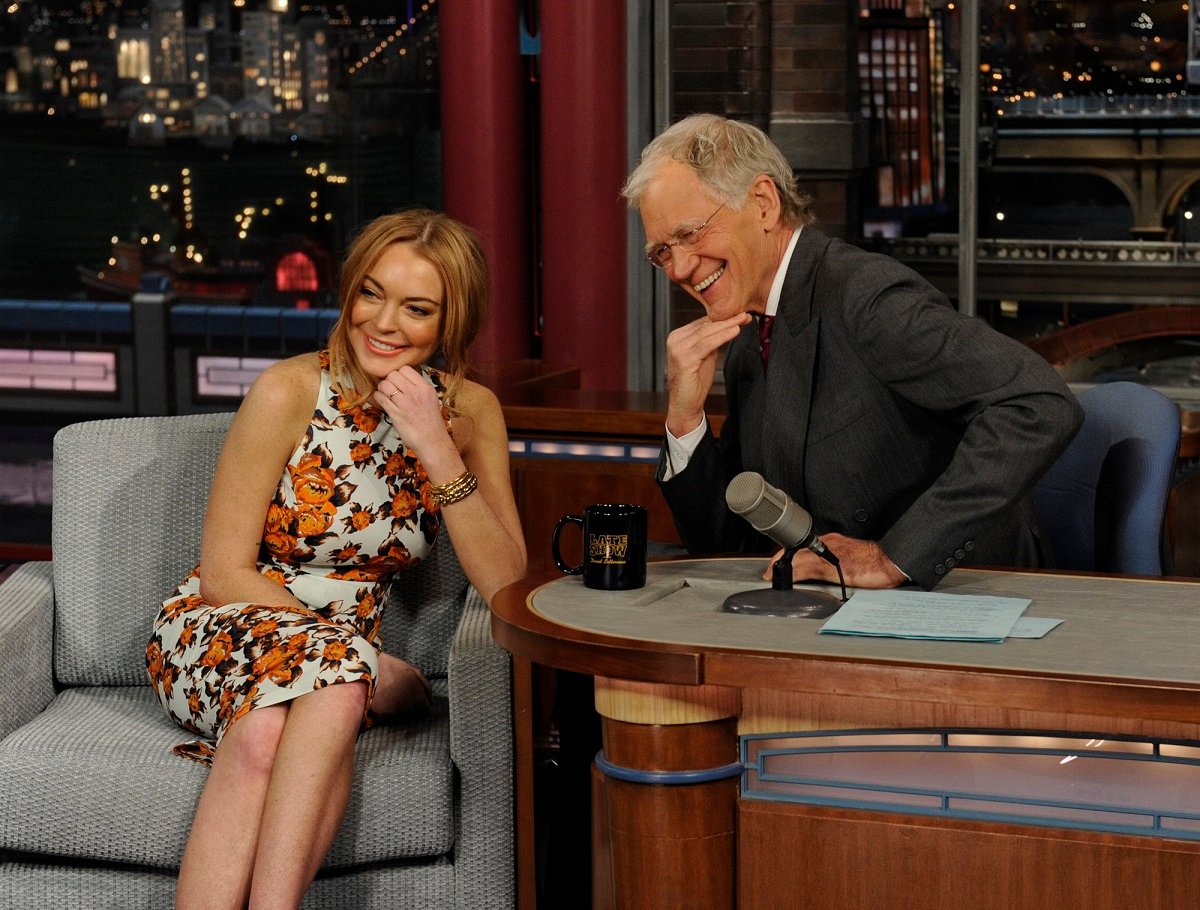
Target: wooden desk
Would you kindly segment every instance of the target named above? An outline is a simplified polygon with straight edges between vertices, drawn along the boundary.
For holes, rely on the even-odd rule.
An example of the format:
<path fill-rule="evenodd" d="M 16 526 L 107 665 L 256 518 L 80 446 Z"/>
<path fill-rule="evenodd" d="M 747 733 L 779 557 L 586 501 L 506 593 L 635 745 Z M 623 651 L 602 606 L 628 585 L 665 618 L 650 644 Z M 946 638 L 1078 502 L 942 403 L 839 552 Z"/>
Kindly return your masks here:
<path fill-rule="evenodd" d="M 738 798 L 737 776 L 724 776 L 738 761 L 739 734 L 826 729 L 934 727 L 1083 733 L 1200 742 L 1200 583 L 957 569 L 940 591 L 1032 597 L 1028 614 L 1065 620 L 1046 639 L 987 644 L 909 641 L 817 635 L 821 622 L 717 613 L 724 588 L 689 604 L 653 596 L 687 579 L 693 592 L 721 581 L 761 588 L 762 560 L 679 560 L 651 565 L 647 588 L 634 592 L 590 592 L 576 579 L 550 575 L 525 580 L 502 591 L 493 604 L 495 637 L 519 658 L 596 676 L 596 708 L 603 717 L 605 764 L 646 775 L 641 784 L 594 771 L 596 908 L 773 906 L 811 906 L 880 906 L 879 893 L 889 893 L 888 906 L 1055 907 L 1194 907 L 1200 872 L 1200 842 L 1059 829 L 992 828 L 901 816 L 885 821 L 844 811 L 804 807 L 771 810 Z M 1060 900 L 1052 900 L 1028 868 L 1051 857 Z M 677 772 L 695 772 L 701 782 L 684 786 L 654 786 Z M 975 874 L 946 877 L 945 863 L 981 863 Z M 1157 883 L 1152 905 L 1129 899 L 1150 878 Z M 886 851 L 915 850 L 901 867 Z M 1087 877 L 1105 869 L 1107 891 Z M 854 849 L 868 849 L 872 859 L 854 858 Z M 530 799 L 527 777 L 518 799 Z"/>

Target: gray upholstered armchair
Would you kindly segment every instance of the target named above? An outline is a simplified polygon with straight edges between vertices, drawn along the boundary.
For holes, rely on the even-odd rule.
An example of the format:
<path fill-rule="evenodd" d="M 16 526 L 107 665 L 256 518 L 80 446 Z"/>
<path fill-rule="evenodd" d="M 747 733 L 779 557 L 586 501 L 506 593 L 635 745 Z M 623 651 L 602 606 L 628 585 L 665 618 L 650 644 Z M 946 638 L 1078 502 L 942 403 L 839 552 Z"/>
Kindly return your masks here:
<path fill-rule="evenodd" d="M 197 560 L 200 525 L 213 467 L 230 418 L 230 414 L 98 420 L 66 427 L 55 437 L 52 562 L 24 563 L 0 585 L 0 908 L 158 908 L 172 905 L 175 877 L 206 769 L 171 753 L 170 747 L 188 737 L 161 710 L 146 681 L 143 654 L 151 623 L 162 599 Z M 355 785 L 344 827 L 304 906 L 339 908 L 500 908 L 514 905 L 510 661 L 491 638 L 488 609 L 465 578 L 445 538 L 430 560 L 399 578 L 384 618 L 385 645 L 424 669 L 438 694 L 428 719 L 370 730 L 360 737 Z"/>

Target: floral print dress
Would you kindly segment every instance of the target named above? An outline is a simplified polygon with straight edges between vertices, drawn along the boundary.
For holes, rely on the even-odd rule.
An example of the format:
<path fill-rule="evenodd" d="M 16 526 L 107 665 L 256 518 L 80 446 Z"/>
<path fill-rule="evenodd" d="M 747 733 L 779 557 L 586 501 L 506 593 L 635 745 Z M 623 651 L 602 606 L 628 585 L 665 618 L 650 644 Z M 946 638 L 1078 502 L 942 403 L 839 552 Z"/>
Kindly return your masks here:
<path fill-rule="evenodd" d="M 327 352 L 321 352 L 321 388 L 311 423 L 289 461 L 268 510 L 258 562 L 259 572 L 288 589 L 307 609 L 244 603 L 208 605 L 199 593 L 201 566 L 193 570 L 162 606 L 147 647 L 147 666 L 151 684 L 164 708 L 181 726 L 205 738 L 174 747 L 177 753 L 207 764 L 231 723 L 252 709 L 282 703 L 332 683 L 366 681 L 374 694 L 382 614 L 392 573 L 419 562 L 431 549 L 440 528 L 438 507 L 429 497 L 430 484 L 421 464 L 405 447 L 386 415 L 371 404 L 343 411 L 331 386 Z M 439 373 L 427 367 L 422 373 L 443 394 Z"/>

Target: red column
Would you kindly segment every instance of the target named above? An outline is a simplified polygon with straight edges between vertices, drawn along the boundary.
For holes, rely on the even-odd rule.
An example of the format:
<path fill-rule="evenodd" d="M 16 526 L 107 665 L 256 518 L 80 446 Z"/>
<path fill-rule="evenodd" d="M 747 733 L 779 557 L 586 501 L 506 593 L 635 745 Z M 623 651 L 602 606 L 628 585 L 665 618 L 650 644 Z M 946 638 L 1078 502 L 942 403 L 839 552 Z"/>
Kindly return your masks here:
<path fill-rule="evenodd" d="M 626 175 L 625 4 L 606 0 L 542 0 L 539 9 L 541 45 L 541 292 L 543 304 L 543 358 L 552 365 L 579 365 L 584 389 L 626 389 L 626 206 L 619 194 Z"/>
<path fill-rule="evenodd" d="M 527 131 L 524 97 L 526 64 L 519 52 L 519 0 L 455 0 L 438 4 L 441 108 L 443 140 L 443 207 L 446 212 L 474 228 L 481 235 L 493 280 L 493 305 L 490 318 L 472 349 L 472 359 L 481 362 L 507 361 L 529 357 L 533 332 L 531 309 L 531 255 Z"/>

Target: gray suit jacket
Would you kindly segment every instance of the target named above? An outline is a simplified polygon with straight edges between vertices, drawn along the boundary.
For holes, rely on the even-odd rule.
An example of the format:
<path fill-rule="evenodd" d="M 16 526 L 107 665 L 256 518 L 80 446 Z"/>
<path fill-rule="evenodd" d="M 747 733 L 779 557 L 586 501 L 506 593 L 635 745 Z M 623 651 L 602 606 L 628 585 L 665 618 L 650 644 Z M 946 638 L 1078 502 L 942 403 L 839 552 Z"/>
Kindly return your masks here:
<path fill-rule="evenodd" d="M 756 324 L 748 325 L 729 347 L 725 367 L 728 414 L 719 443 L 709 434 L 683 472 L 660 484 L 687 547 L 693 553 L 766 551 L 774 547 L 724 504 L 725 486 L 739 471 L 755 471 L 813 513 L 817 533 L 835 532 L 879 542 L 887 554 L 911 579 L 929 590 L 956 564 L 1035 566 L 1048 564 L 1048 548 L 1041 545 L 1028 491 L 1077 432 L 1083 413 L 1062 380 L 1039 355 L 974 318 L 964 316 L 920 276 L 894 260 L 830 238 L 810 226 L 801 233 L 787 273 L 773 334 L 770 367 L 764 377 L 758 353 Z"/>

